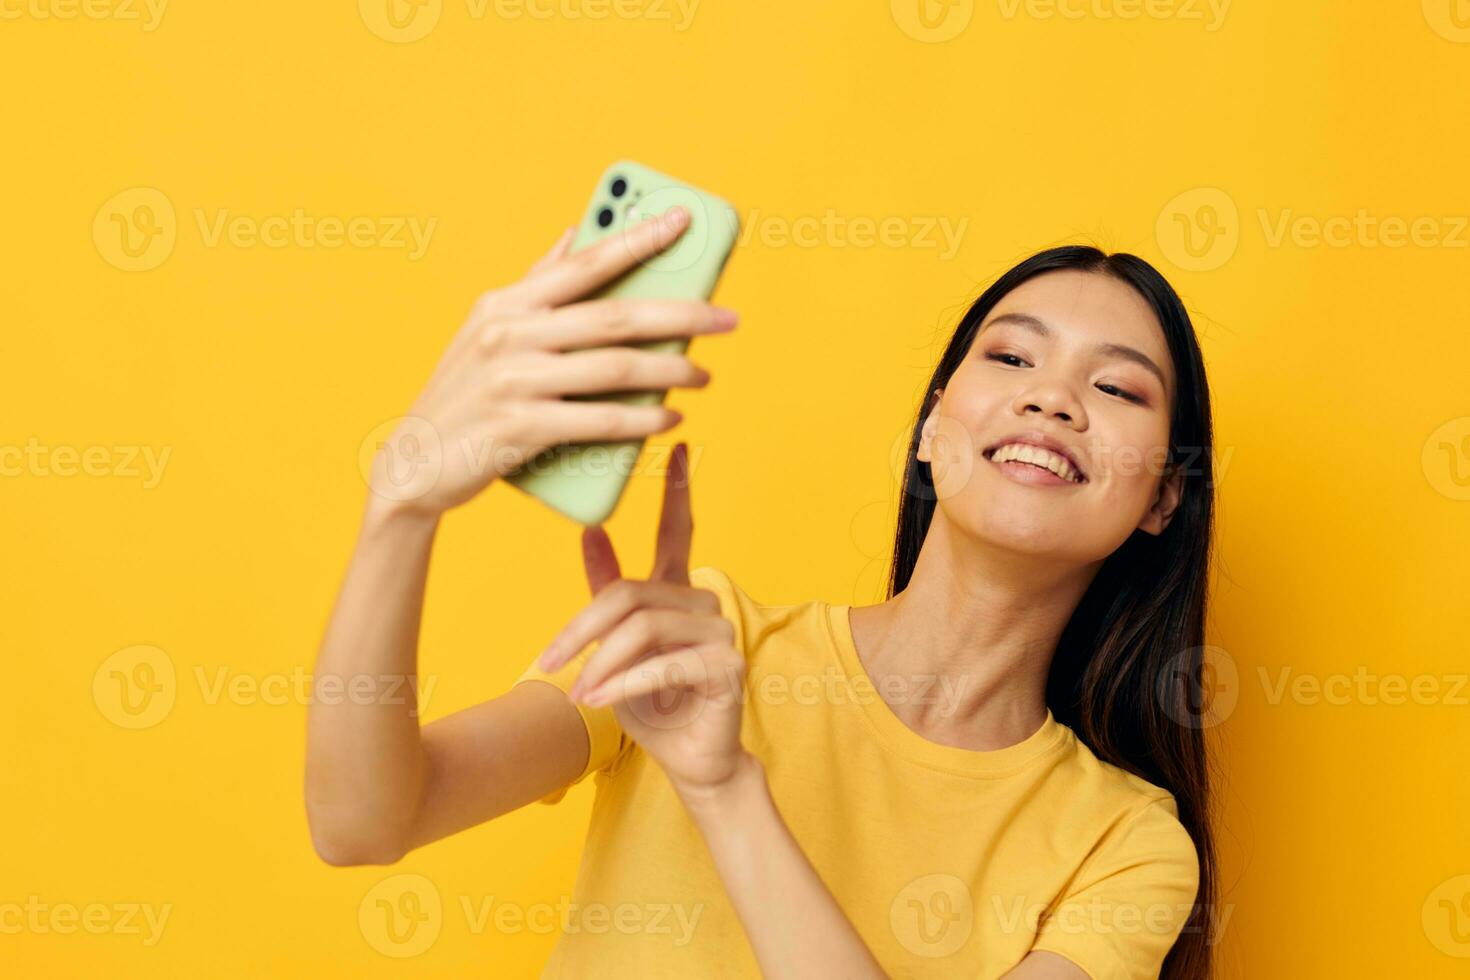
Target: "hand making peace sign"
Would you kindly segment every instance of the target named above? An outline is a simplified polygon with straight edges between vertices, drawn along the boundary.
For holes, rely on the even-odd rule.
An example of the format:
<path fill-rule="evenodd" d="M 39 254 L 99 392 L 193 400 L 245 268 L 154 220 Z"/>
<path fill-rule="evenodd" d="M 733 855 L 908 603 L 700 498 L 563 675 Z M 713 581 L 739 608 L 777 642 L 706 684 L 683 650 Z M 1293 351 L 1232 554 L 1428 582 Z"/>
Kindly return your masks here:
<path fill-rule="evenodd" d="M 715 789 L 735 774 L 743 753 L 740 737 L 745 656 L 733 646 L 736 630 L 722 614 L 716 593 L 690 585 L 688 568 L 692 529 L 686 444 L 674 448 L 667 474 L 653 571 L 648 581 L 623 578 L 609 538 L 600 525 L 586 528 L 582 538 L 585 568 L 594 599 L 554 637 L 537 662 L 543 670 L 554 671 L 594 641 L 601 641 L 584 665 L 568 696 L 594 706 L 612 705 L 623 729 L 657 761 L 680 792 Z"/>

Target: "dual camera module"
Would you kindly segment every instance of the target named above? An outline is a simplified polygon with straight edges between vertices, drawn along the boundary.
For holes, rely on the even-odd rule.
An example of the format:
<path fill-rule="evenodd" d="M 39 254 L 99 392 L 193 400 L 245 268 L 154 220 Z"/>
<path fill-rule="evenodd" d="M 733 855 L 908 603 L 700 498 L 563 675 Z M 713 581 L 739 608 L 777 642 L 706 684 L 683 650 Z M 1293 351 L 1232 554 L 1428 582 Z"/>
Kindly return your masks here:
<path fill-rule="evenodd" d="M 621 198 L 628 192 L 628 183 L 623 177 L 614 177 L 610 184 L 609 189 L 613 198 Z M 611 207 L 603 207 L 598 211 L 597 218 L 598 225 L 602 228 L 606 228 L 610 226 L 616 217 Z"/>

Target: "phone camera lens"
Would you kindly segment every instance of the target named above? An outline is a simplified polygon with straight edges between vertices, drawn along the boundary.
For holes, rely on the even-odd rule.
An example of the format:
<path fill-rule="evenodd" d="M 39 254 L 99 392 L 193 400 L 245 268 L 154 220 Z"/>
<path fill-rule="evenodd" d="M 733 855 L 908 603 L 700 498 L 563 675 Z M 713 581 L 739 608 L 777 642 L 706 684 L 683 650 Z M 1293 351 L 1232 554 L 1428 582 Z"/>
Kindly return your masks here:
<path fill-rule="evenodd" d="M 611 195 L 616 198 L 623 196 L 627 189 L 627 181 L 620 177 L 614 179 L 611 184 Z"/>
<path fill-rule="evenodd" d="M 603 208 L 598 212 L 597 219 L 599 226 L 606 229 L 614 220 L 614 212 L 608 208 Z"/>

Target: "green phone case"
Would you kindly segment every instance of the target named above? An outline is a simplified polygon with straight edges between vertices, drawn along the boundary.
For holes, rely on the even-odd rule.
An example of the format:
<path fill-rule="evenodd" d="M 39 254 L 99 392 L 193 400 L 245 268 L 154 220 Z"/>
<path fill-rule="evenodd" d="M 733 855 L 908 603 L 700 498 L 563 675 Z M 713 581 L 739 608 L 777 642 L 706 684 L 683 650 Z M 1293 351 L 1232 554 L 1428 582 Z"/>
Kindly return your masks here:
<path fill-rule="evenodd" d="M 739 216 L 726 201 L 632 161 L 617 161 L 603 173 L 570 247 L 573 252 L 620 233 L 629 225 L 658 215 L 676 205 L 683 205 L 692 216 L 688 228 L 673 246 L 649 259 L 586 299 L 608 297 L 709 299 L 737 237 Z M 602 523 L 612 514 L 636 465 L 645 440 L 563 444 L 544 450 L 505 480 L 583 525 Z M 565 400 L 615 401 L 636 405 L 660 404 L 667 391 L 563 395 Z M 686 338 L 640 342 L 632 346 L 652 351 L 684 353 L 689 345 Z"/>

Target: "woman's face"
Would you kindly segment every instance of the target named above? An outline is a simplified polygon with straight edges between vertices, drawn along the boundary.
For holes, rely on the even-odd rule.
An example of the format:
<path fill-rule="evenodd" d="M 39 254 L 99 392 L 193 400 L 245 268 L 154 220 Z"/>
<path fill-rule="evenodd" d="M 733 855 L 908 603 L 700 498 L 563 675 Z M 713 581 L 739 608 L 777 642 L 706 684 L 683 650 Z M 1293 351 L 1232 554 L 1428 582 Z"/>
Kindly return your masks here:
<path fill-rule="evenodd" d="M 1165 528 L 1179 500 L 1180 477 L 1164 479 L 1175 378 L 1163 331 L 1147 302 L 1130 285 L 1106 275 L 1060 269 L 1036 276 L 1008 293 L 987 316 L 962 363 L 936 395 L 922 430 L 918 459 L 930 462 L 940 509 L 948 522 L 973 535 L 1009 549 L 1081 563 L 1102 561 L 1138 529 L 1156 535 Z M 1031 461 L 1005 458 L 1019 451 L 1014 447 L 995 453 L 997 447 L 1025 438 L 1053 442 L 1078 465 L 1072 468 L 1025 450 Z"/>

